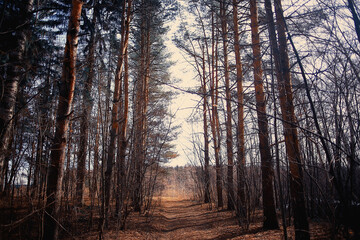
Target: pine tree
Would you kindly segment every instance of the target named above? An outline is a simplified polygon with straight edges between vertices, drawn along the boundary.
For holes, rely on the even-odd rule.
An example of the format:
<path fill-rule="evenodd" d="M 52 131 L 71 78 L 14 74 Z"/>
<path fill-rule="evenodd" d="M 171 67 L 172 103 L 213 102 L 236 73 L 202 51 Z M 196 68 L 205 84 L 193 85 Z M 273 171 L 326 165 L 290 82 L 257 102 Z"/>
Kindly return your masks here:
<path fill-rule="evenodd" d="M 44 239 L 58 239 L 58 226 L 57 219 L 59 214 L 60 208 L 62 190 L 63 170 L 63 164 L 65 159 L 66 133 L 68 129 L 69 121 L 71 114 L 72 104 L 74 93 L 76 76 L 75 74 L 76 68 L 75 64 L 76 62 L 77 52 L 78 34 L 80 26 L 80 18 L 83 2 L 79 0 L 73 0 L 69 22 L 63 62 L 62 76 L 60 81 L 60 85 L 56 126 L 56 130 L 53 144 L 51 150 L 46 197 L 47 195 L 47 204 L 45 218 L 45 228 Z"/>

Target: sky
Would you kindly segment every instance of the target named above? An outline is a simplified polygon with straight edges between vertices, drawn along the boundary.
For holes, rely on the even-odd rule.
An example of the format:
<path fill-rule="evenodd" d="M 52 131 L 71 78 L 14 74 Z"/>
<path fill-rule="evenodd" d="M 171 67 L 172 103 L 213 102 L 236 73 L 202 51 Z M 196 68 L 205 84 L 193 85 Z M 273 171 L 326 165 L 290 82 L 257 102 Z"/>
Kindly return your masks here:
<path fill-rule="evenodd" d="M 177 31 L 180 21 L 180 16 L 177 16 L 175 21 L 168 23 L 169 29 L 165 43 L 168 51 L 171 55 L 170 61 L 175 62 L 169 69 L 172 78 L 176 80 L 175 87 L 171 89 L 178 94 L 172 102 L 170 108 L 172 113 L 175 114 L 174 125 L 178 125 L 180 126 L 178 138 L 174 143 L 176 146 L 176 151 L 179 156 L 165 165 L 168 166 L 183 166 L 187 164 L 189 159 L 192 155 L 190 151 L 192 147 L 191 140 L 194 126 L 188 122 L 189 118 L 194 114 L 194 110 L 201 99 L 196 95 L 179 90 L 180 89 L 186 90 L 190 88 L 193 88 L 199 85 L 194 72 L 193 68 L 186 60 L 180 49 L 176 47 L 172 40 L 174 35 Z"/>

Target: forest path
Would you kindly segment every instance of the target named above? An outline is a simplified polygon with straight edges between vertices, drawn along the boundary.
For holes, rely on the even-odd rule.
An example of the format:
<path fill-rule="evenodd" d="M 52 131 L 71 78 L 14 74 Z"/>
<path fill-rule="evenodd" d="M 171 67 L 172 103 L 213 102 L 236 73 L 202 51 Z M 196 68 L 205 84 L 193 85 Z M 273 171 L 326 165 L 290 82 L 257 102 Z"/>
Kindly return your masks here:
<path fill-rule="evenodd" d="M 239 232 L 229 231 L 224 231 L 224 227 L 228 228 L 235 225 L 237 229 L 237 223 L 230 212 L 218 211 L 213 211 L 209 209 L 210 205 L 204 204 L 200 204 L 187 200 L 165 199 L 167 200 L 162 200 L 160 208 L 158 209 L 160 218 L 158 222 L 159 232 L 159 239 L 227 239 L 239 235 Z"/>
<path fill-rule="evenodd" d="M 129 217 L 127 227 L 125 231 L 117 231 L 111 230 L 105 233 L 104 239 L 129 240 L 194 240 L 217 239 L 244 239 L 248 240 L 253 239 L 259 239 L 276 240 L 283 239 L 283 234 L 282 230 L 272 230 L 264 231 L 262 228 L 262 217 L 259 215 L 253 219 L 253 222 L 247 230 L 239 226 L 233 212 L 229 211 L 219 210 L 215 208 L 211 209 L 209 204 L 200 204 L 190 200 L 186 200 L 175 198 L 163 197 L 156 200 L 157 201 L 155 210 L 150 215 L 140 215 L 137 213 L 132 213 Z M 311 239 L 321 240 L 329 239 L 330 235 L 329 229 L 322 223 L 311 224 Z M 97 239 L 97 233 L 84 236 L 80 239 Z M 288 231 L 289 237 L 294 237 L 293 227 L 289 227 Z"/>

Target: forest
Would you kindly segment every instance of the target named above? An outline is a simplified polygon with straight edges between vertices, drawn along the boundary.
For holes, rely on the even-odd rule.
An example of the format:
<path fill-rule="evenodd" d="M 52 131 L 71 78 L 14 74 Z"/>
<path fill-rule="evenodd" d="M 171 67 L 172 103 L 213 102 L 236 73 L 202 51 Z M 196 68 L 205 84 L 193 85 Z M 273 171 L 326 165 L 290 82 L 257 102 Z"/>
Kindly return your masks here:
<path fill-rule="evenodd" d="M 360 239 L 360 95 L 360 36 L 360 0 L 48 0 L 0 0 L 0 239 L 267 239 Z M 174 103 L 181 94 L 195 100 L 183 123 L 176 121 L 177 116 L 185 113 Z M 184 166 L 170 166 L 172 160 L 185 157 Z M 183 126 L 192 125 L 192 134 L 184 134 Z M 184 140 L 188 149 L 180 153 L 179 146 Z M 186 71 L 191 73 L 191 79 L 180 78 Z M 172 51 L 177 51 L 182 61 L 174 58 Z"/>

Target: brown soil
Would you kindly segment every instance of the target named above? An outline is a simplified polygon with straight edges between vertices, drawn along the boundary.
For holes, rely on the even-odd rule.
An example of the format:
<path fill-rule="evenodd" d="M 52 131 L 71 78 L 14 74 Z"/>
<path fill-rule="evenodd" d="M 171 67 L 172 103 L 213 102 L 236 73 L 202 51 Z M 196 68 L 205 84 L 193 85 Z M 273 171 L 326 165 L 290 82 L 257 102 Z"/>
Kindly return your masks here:
<path fill-rule="evenodd" d="M 229 211 L 210 209 L 210 205 L 197 203 L 189 200 L 183 200 L 175 198 L 164 198 L 158 199 L 158 206 L 152 214 L 138 215 L 140 214 L 133 214 L 129 217 L 129 221 L 126 231 L 120 231 L 114 230 L 106 232 L 104 236 L 105 239 L 172 239 L 170 240 L 183 239 L 189 240 L 192 239 L 241 239 L 284 239 L 282 230 L 263 231 L 261 227 L 261 217 L 257 222 L 250 225 L 249 229 L 245 229 L 239 226 L 237 221 L 233 213 Z M 311 223 L 311 239 L 331 239 L 329 224 L 320 223 Z M 81 239 L 97 239 L 98 237 L 96 233 L 82 236 Z M 293 227 L 288 229 L 288 239 L 294 239 Z"/>

